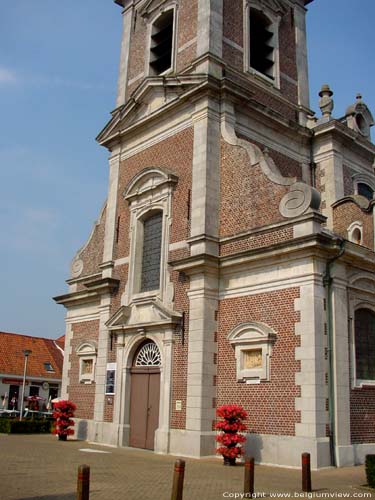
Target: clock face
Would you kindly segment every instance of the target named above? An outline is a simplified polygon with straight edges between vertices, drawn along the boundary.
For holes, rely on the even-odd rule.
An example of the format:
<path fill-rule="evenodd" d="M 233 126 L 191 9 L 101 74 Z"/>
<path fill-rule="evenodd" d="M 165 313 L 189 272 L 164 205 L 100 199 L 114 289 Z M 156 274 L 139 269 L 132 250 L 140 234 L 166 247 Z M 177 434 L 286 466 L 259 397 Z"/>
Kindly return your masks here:
<path fill-rule="evenodd" d="M 43 390 L 48 390 L 49 388 L 49 384 L 48 382 L 44 382 L 42 385 Z"/>

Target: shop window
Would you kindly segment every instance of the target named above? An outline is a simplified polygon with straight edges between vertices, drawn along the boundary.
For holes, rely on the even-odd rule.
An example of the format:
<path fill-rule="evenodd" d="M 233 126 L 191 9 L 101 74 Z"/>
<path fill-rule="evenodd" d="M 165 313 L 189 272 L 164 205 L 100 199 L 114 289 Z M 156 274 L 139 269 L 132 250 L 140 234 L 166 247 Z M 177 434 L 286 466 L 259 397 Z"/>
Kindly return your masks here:
<path fill-rule="evenodd" d="M 355 354 L 356 379 L 359 384 L 368 382 L 373 383 L 375 382 L 375 312 L 366 308 L 362 308 L 355 311 L 354 331 L 355 333 Z"/>
<path fill-rule="evenodd" d="M 272 353 L 272 346 L 276 339 L 276 335 L 274 331 L 265 324 L 257 322 L 250 322 L 237 326 L 228 336 L 229 342 L 233 345 L 235 352 L 237 381 L 249 383 L 258 383 L 270 380 L 270 361 Z"/>
<path fill-rule="evenodd" d="M 152 25 L 151 30 L 150 57 L 150 64 L 151 74 L 158 75 L 162 74 L 171 69 L 173 65 L 173 46 L 174 24 L 174 10 L 170 9 L 159 16 Z"/>

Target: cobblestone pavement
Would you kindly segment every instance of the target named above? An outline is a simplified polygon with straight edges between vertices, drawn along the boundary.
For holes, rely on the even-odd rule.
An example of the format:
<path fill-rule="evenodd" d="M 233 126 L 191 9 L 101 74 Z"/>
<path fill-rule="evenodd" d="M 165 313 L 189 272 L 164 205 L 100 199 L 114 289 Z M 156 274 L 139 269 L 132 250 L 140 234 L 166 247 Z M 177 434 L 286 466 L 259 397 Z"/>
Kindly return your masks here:
<path fill-rule="evenodd" d="M 91 477 L 90 500 L 170 500 L 173 466 L 176 457 L 157 455 L 150 452 L 124 448 L 112 448 L 72 440 L 65 442 L 58 441 L 54 435 L 0 435 L 0 500 L 76 500 L 76 481 L 78 464 L 90 464 Z M 220 459 L 206 459 L 202 460 L 186 459 L 184 500 L 219 500 L 227 498 L 235 498 L 234 494 L 241 492 L 243 477 L 243 466 L 223 467 Z M 346 498 L 375 498 L 369 489 L 365 487 L 365 474 L 363 466 L 338 469 L 326 469 L 313 473 L 312 480 L 314 494 L 313 498 L 323 498 L 323 493 L 333 495 L 325 498 L 345 498 L 338 496 L 338 492 L 346 493 Z M 262 466 L 256 466 L 255 477 L 255 490 L 269 498 L 271 493 L 291 493 L 291 498 L 309 498 L 301 493 L 301 475 L 299 470 Z M 97 450 L 92 452 L 83 450 Z"/>

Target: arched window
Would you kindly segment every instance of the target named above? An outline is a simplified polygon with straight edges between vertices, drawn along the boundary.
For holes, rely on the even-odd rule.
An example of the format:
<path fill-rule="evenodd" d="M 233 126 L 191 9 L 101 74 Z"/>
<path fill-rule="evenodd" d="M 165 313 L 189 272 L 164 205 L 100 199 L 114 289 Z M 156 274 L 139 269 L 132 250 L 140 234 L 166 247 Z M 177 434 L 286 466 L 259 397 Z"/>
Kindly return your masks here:
<path fill-rule="evenodd" d="M 143 222 L 143 246 L 142 257 L 141 280 L 141 292 L 156 290 L 160 287 L 160 267 L 161 257 L 162 235 L 162 212 L 159 211 L 147 217 Z"/>
<path fill-rule="evenodd" d="M 362 183 L 358 183 L 357 186 L 358 194 L 363 196 L 367 198 L 368 200 L 372 200 L 374 196 L 374 191 L 370 186 L 366 184 L 361 182 Z"/>
<path fill-rule="evenodd" d="M 355 349 L 356 371 L 356 379 L 365 381 L 368 380 L 375 380 L 375 314 L 371 309 L 362 308 L 355 311 Z"/>
<path fill-rule="evenodd" d="M 274 80 L 274 48 L 275 50 L 274 34 L 272 24 L 268 17 L 258 10 L 254 8 L 250 8 L 249 33 L 249 45 L 250 67 L 268 77 Z"/>
<path fill-rule="evenodd" d="M 134 359 L 134 366 L 138 367 L 143 366 L 161 366 L 161 355 L 159 350 L 156 344 L 152 341 L 145 341 L 139 349 Z"/>
<path fill-rule="evenodd" d="M 158 17 L 151 27 L 150 61 L 151 74 L 159 75 L 172 68 L 173 46 L 174 18 L 174 10 L 170 9 Z"/>

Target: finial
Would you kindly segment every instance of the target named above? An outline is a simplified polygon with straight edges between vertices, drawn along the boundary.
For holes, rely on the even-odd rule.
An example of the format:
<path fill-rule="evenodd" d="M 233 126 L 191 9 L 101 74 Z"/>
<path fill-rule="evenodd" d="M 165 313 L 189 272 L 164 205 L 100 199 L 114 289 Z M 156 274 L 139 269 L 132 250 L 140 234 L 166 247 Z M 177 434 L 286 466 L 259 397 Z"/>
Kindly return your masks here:
<path fill-rule="evenodd" d="M 328 84 L 323 84 L 319 93 L 319 95 L 321 98 L 319 101 L 319 106 L 321 110 L 323 117 L 326 118 L 330 119 L 334 105 L 334 101 L 331 97 L 333 94 Z"/>
<path fill-rule="evenodd" d="M 357 101 L 362 101 L 362 94 L 361 93 L 357 93 L 356 97 Z"/>

